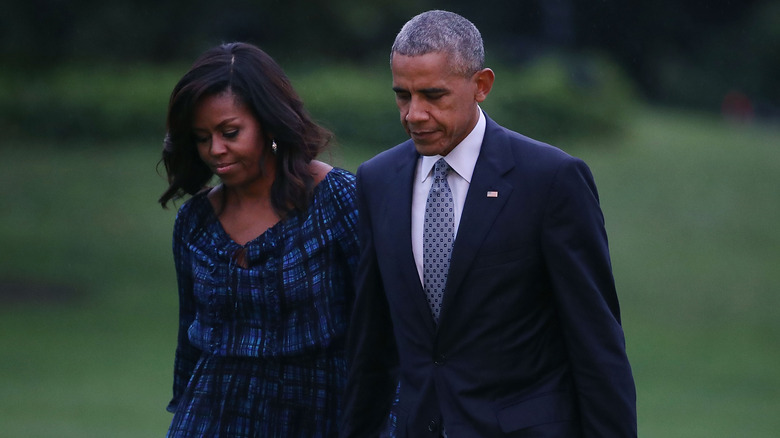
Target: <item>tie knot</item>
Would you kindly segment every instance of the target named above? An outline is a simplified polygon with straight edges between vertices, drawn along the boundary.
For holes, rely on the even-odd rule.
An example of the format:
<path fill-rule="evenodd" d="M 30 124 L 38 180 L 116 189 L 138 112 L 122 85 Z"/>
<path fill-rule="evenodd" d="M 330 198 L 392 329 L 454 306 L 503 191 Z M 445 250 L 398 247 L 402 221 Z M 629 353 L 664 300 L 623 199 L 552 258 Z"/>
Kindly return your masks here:
<path fill-rule="evenodd" d="M 434 170 L 433 174 L 434 178 L 446 178 L 448 172 L 450 168 L 449 164 L 443 159 L 445 158 L 441 158 L 434 164 Z"/>

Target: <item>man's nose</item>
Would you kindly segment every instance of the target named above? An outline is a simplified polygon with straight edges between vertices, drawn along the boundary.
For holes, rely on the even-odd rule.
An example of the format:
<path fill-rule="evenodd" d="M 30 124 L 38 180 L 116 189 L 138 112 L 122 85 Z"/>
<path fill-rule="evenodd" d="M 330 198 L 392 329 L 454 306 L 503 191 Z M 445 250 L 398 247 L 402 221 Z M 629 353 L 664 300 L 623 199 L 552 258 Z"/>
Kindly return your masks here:
<path fill-rule="evenodd" d="M 415 123 L 426 120 L 428 117 L 428 109 L 426 103 L 422 99 L 412 98 L 409 104 L 407 113 L 404 119 L 409 123 Z"/>

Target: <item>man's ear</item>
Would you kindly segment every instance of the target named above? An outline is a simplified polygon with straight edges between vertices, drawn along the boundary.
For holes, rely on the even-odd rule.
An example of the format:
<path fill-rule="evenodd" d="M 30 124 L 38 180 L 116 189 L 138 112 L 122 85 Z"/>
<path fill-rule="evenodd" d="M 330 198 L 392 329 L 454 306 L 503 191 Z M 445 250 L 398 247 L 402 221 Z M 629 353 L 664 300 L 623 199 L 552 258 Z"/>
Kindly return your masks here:
<path fill-rule="evenodd" d="M 480 71 L 476 73 L 473 78 L 477 86 L 475 97 L 476 102 L 482 102 L 486 99 L 492 88 L 494 82 L 495 76 L 494 72 L 490 68 L 485 68 Z"/>

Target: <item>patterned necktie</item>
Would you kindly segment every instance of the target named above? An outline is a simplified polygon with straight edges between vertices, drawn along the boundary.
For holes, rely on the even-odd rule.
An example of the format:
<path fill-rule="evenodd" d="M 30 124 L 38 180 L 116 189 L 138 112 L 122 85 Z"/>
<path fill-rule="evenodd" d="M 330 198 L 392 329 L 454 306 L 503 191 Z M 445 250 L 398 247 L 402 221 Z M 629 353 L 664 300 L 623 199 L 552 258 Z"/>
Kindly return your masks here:
<path fill-rule="evenodd" d="M 427 297 L 434 320 L 438 324 L 440 310 L 444 291 L 448 274 L 455 227 L 454 206 L 452 194 L 447 181 L 447 173 L 450 167 L 442 157 L 435 164 L 433 174 L 433 181 L 427 200 L 423 231 L 423 252 L 424 284 Z"/>

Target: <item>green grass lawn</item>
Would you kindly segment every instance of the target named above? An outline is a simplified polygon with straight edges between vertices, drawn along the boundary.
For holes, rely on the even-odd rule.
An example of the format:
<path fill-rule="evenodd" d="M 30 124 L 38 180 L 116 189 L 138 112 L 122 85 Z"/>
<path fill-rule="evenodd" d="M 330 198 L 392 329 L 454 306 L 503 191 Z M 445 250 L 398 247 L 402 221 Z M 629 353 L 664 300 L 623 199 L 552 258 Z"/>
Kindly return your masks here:
<path fill-rule="evenodd" d="M 772 437 L 780 428 L 780 329 L 780 230 L 777 219 L 780 215 L 780 129 L 737 126 L 714 119 L 667 111 L 644 114 L 636 123 L 632 135 L 619 144 L 586 149 L 580 154 L 591 163 L 600 189 L 610 237 L 614 269 L 622 304 L 629 351 L 637 380 L 640 437 Z"/>
<path fill-rule="evenodd" d="M 637 381 L 640 436 L 662 438 L 775 437 L 780 425 L 780 321 L 776 315 L 780 305 L 780 193 L 780 128 L 732 125 L 714 118 L 662 110 L 642 111 L 622 139 L 587 141 L 558 145 L 586 160 L 594 171 L 606 217 L 630 357 Z M 163 436 L 171 415 L 163 411 L 170 395 L 176 324 L 176 290 L 170 250 L 170 234 L 175 212 L 162 210 L 155 202 L 165 183 L 155 170 L 160 142 L 112 144 L 47 145 L 15 140 L 2 143 L 0 206 L 0 331 L 0 436 L 5 438 L 130 437 Z M 380 147 L 356 149 L 346 141 L 325 159 L 352 170 Z M 62 295 L 58 301 L 36 292 L 51 286 Z"/>

